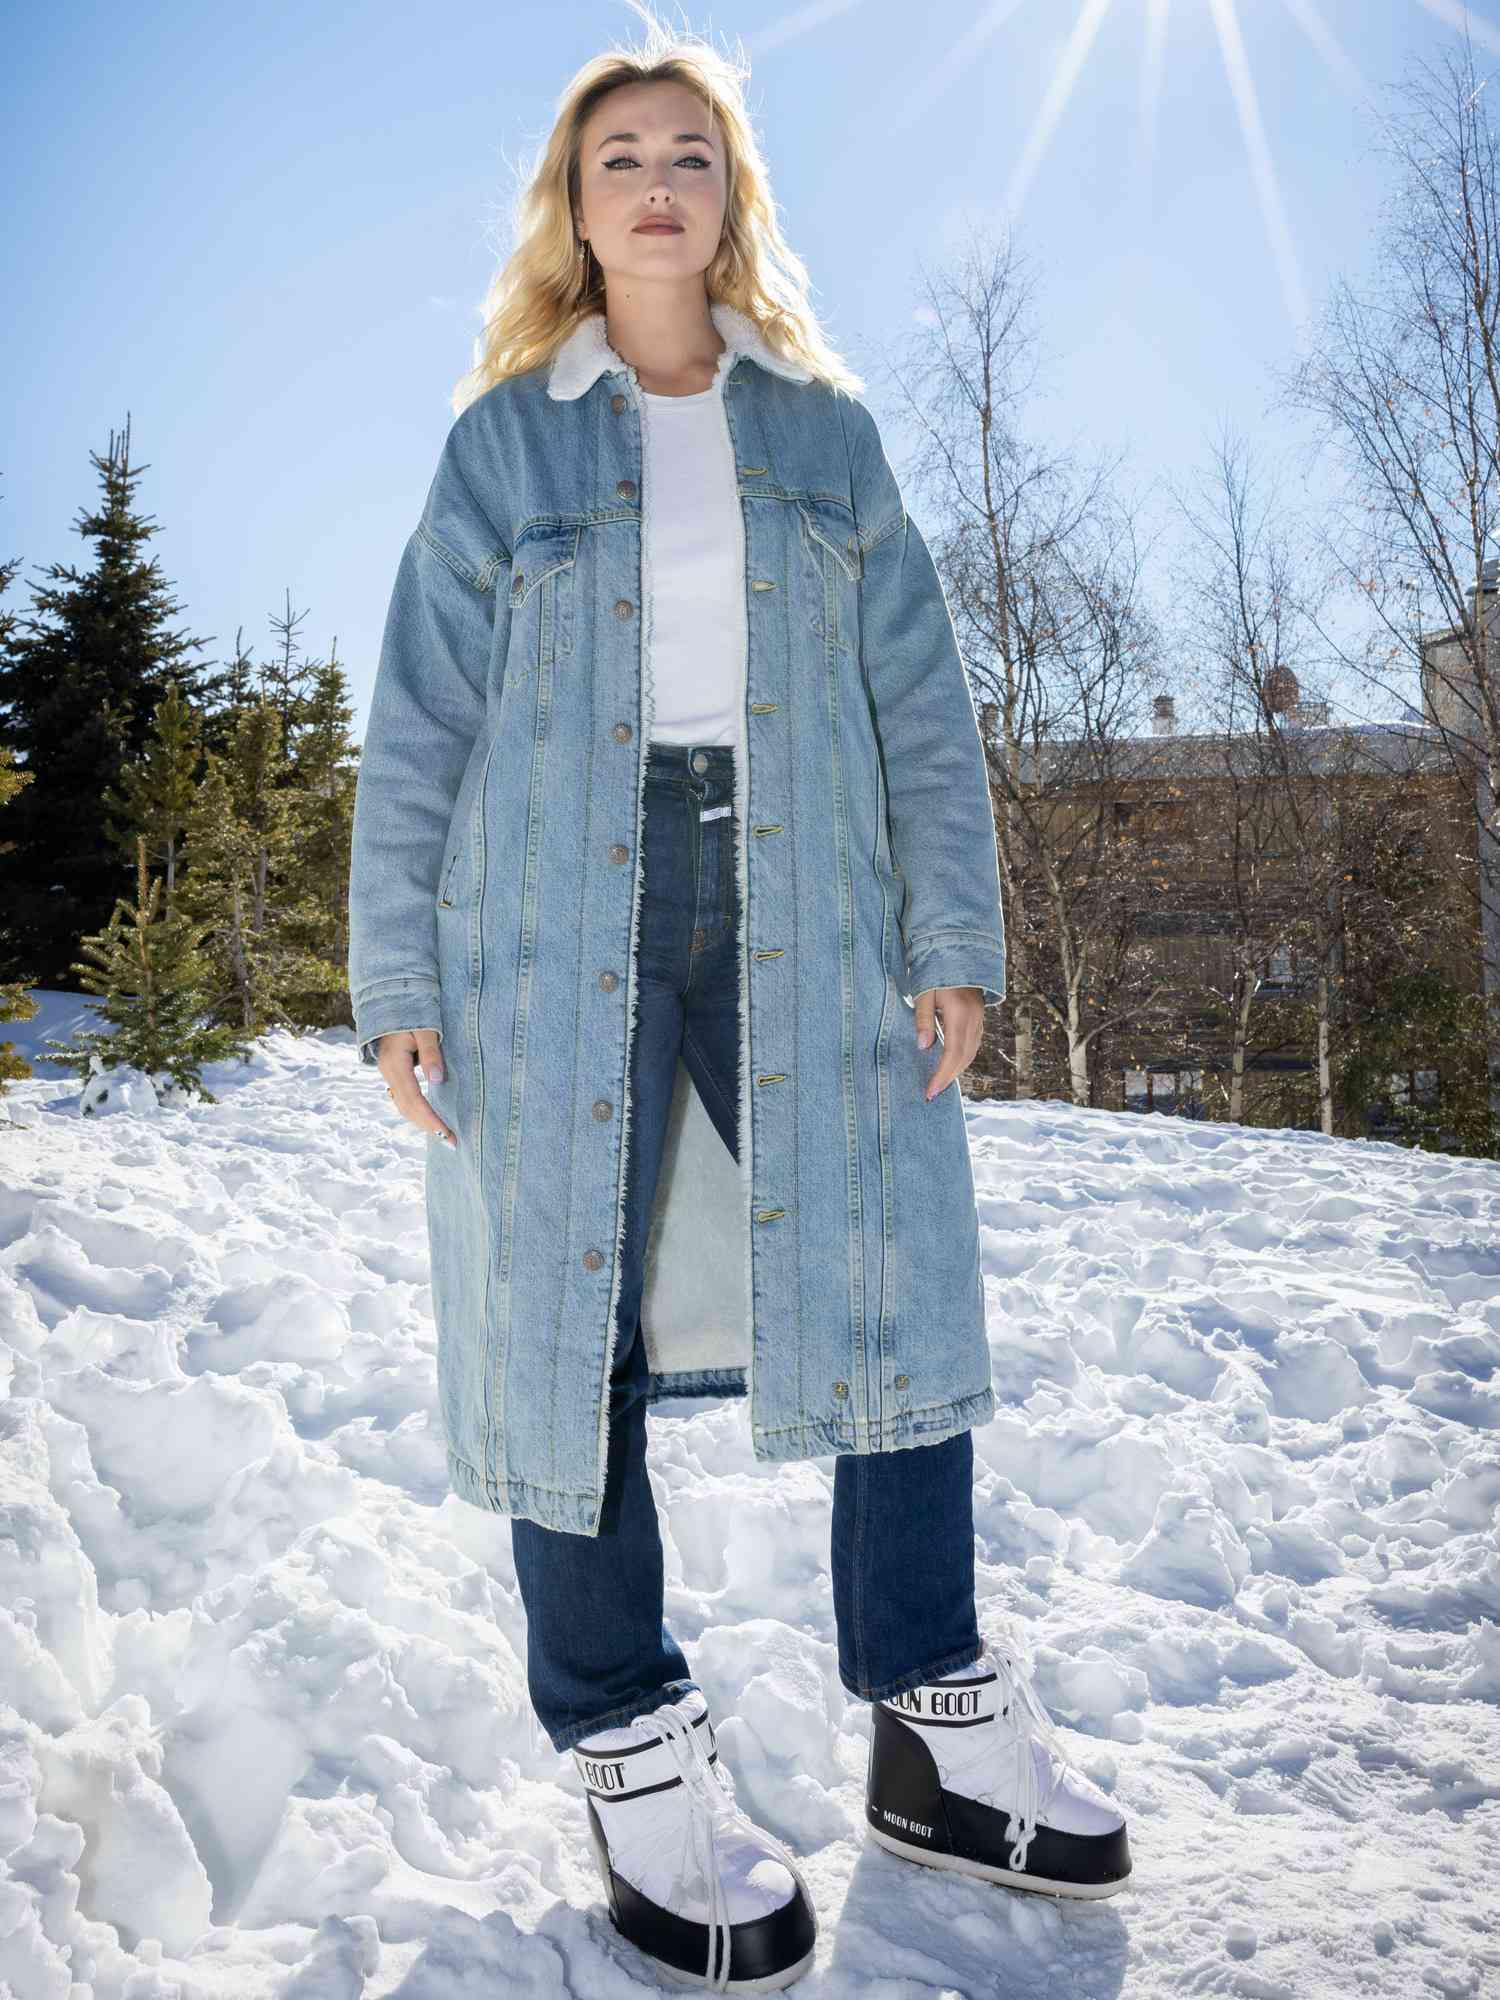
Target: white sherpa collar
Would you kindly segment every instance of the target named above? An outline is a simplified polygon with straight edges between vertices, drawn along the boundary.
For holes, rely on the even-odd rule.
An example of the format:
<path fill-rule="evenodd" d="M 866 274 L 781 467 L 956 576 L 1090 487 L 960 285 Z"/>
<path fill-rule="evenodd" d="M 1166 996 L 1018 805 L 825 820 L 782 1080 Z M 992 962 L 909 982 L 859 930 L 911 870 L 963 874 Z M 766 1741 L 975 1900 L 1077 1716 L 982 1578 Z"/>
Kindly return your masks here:
<path fill-rule="evenodd" d="M 605 312 L 595 310 L 577 324 L 557 349 L 548 372 L 547 393 L 552 400 L 571 400 L 581 395 L 605 372 L 624 371 L 626 364 L 607 342 Z M 810 382 L 812 373 L 802 365 L 773 351 L 747 315 L 725 302 L 710 302 L 710 318 L 726 344 L 717 374 L 726 374 L 740 353 L 746 355 L 764 369 L 796 382 Z"/>

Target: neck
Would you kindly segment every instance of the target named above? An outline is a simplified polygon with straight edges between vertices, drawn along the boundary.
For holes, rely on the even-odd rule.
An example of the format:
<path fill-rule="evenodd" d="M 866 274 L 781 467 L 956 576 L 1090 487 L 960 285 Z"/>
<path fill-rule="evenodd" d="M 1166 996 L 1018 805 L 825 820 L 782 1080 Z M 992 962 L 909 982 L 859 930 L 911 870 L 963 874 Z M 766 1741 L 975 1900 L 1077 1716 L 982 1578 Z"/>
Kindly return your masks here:
<path fill-rule="evenodd" d="M 609 290 L 606 302 L 606 336 L 609 346 L 635 370 L 642 387 L 657 393 L 688 393 L 711 385 L 726 345 L 711 320 L 708 297 L 699 284 L 696 288 L 651 288 L 633 291 L 626 285 Z"/>

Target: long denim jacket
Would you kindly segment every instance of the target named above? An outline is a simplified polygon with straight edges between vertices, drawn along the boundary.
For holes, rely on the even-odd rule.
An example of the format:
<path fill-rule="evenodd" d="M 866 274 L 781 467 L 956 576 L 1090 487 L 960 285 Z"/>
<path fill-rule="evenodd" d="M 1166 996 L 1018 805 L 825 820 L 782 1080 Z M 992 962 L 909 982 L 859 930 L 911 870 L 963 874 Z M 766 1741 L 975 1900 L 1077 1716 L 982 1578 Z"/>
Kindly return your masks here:
<path fill-rule="evenodd" d="M 913 996 L 932 987 L 974 985 L 991 1006 L 1005 997 L 1005 950 L 992 802 L 974 708 L 941 583 L 865 407 L 774 352 L 745 314 L 714 302 L 743 536 L 747 653 L 735 756 L 741 1029 L 737 1164 L 680 1064 L 648 1239 L 642 1319 L 654 1398 L 747 1396 L 754 1456 L 769 1461 L 920 1446 L 988 1421 L 994 1410 L 971 1164 L 958 1082 L 924 1101 L 942 1046 L 917 1047 Z M 441 1031 L 446 1075 L 429 1097 L 458 1140 L 428 1146 L 426 1200 L 441 1409 L 452 1490 L 478 1507 L 571 1532 L 599 1532 L 628 1146 L 646 758 L 653 713 L 642 525 L 645 405 L 634 370 L 607 345 L 603 314 L 579 321 L 547 363 L 496 385 L 453 422 L 393 587 L 358 780 L 350 889 L 349 989 L 363 1058 L 383 1033 L 425 1026 Z"/>

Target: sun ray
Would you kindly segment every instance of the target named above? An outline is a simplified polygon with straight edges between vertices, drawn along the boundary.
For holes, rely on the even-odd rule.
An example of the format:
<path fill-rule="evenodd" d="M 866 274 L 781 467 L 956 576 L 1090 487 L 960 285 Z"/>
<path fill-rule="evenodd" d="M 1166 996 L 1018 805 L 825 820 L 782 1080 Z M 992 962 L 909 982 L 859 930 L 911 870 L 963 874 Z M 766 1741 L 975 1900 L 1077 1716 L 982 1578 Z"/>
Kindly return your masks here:
<path fill-rule="evenodd" d="M 1235 102 L 1251 173 L 1281 285 L 1283 301 L 1294 328 L 1301 329 L 1307 324 L 1308 308 L 1291 233 L 1260 111 L 1254 81 L 1233 0 L 1208 0 L 1219 38 L 1225 70 Z"/>
<path fill-rule="evenodd" d="M 1308 321 L 1308 305 L 1293 237 L 1234 0 L 1205 0 L 1212 18 L 1286 312 L 1300 336 Z M 1018 218 L 1115 0 L 1083 0 L 1024 140 L 1001 199 L 1009 216 Z M 889 123 L 898 129 L 918 121 L 953 82 L 971 73 L 978 55 L 1019 9 L 1023 0 L 992 0 L 919 79 L 905 86 Z M 1137 115 L 1139 158 L 1148 185 L 1154 161 L 1166 67 L 1171 0 L 1145 0 L 1144 37 Z M 1369 95 L 1368 83 L 1325 19 L 1318 0 L 1283 0 L 1294 23 L 1352 95 Z M 758 51 L 785 44 L 860 6 L 863 0 L 809 0 L 761 29 L 753 38 Z M 1416 0 L 1416 4 L 1445 26 L 1470 35 L 1489 50 L 1500 51 L 1500 30 L 1472 14 L 1464 0 Z"/>
<path fill-rule="evenodd" d="M 1165 71 L 1165 56 L 1170 0 L 1147 0 L 1144 43 L 1140 77 L 1141 86 L 1138 117 L 1139 155 L 1144 180 L 1149 185 L 1150 171 L 1154 163 L 1157 120 Z"/>
<path fill-rule="evenodd" d="M 1084 0 L 1067 45 L 1060 58 L 1005 191 L 1005 203 L 1010 216 L 1018 217 L 1051 137 L 1062 116 L 1102 24 L 1115 0 Z"/>
<path fill-rule="evenodd" d="M 1458 0 L 1418 0 L 1418 4 L 1444 24 L 1461 32 L 1466 26 L 1474 41 L 1493 51 L 1500 50 L 1500 31 L 1482 19 L 1476 19 L 1467 7 Z"/>
<path fill-rule="evenodd" d="M 1330 67 L 1352 92 L 1363 95 L 1369 90 L 1366 80 L 1336 38 L 1332 30 L 1320 14 L 1315 0 L 1283 0 L 1284 5 L 1311 44 L 1318 50 Z"/>
<path fill-rule="evenodd" d="M 969 71 L 978 52 L 1016 10 L 1023 0 L 993 0 L 939 61 L 918 81 L 903 90 L 901 108 L 891 120 L 898 130 L 919 117 L 953 80 Z"/>
<path fill-rule="evenodd" d="M 864 0 L 814 0 L 811 4 L 784 14 L 760 29 L 742 37 L 747 49 L 757 57 L 771 49 L 780 47 L 822 26 L 825 22 L 862 5 Z"/>

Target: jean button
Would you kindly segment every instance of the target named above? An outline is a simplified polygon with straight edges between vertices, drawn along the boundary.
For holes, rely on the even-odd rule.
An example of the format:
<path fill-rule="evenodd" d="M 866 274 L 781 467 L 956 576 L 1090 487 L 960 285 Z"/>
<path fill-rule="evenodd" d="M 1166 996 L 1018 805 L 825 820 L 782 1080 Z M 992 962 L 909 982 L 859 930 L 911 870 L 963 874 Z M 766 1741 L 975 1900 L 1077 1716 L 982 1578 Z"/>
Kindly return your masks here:
<path fill-rule="evenodd" d="M 692 767 L 695 771 L 700 773 L 707 769 L 709 760 L 705 752 L 700 750 L 694 753 L 691 760 Z"/>

